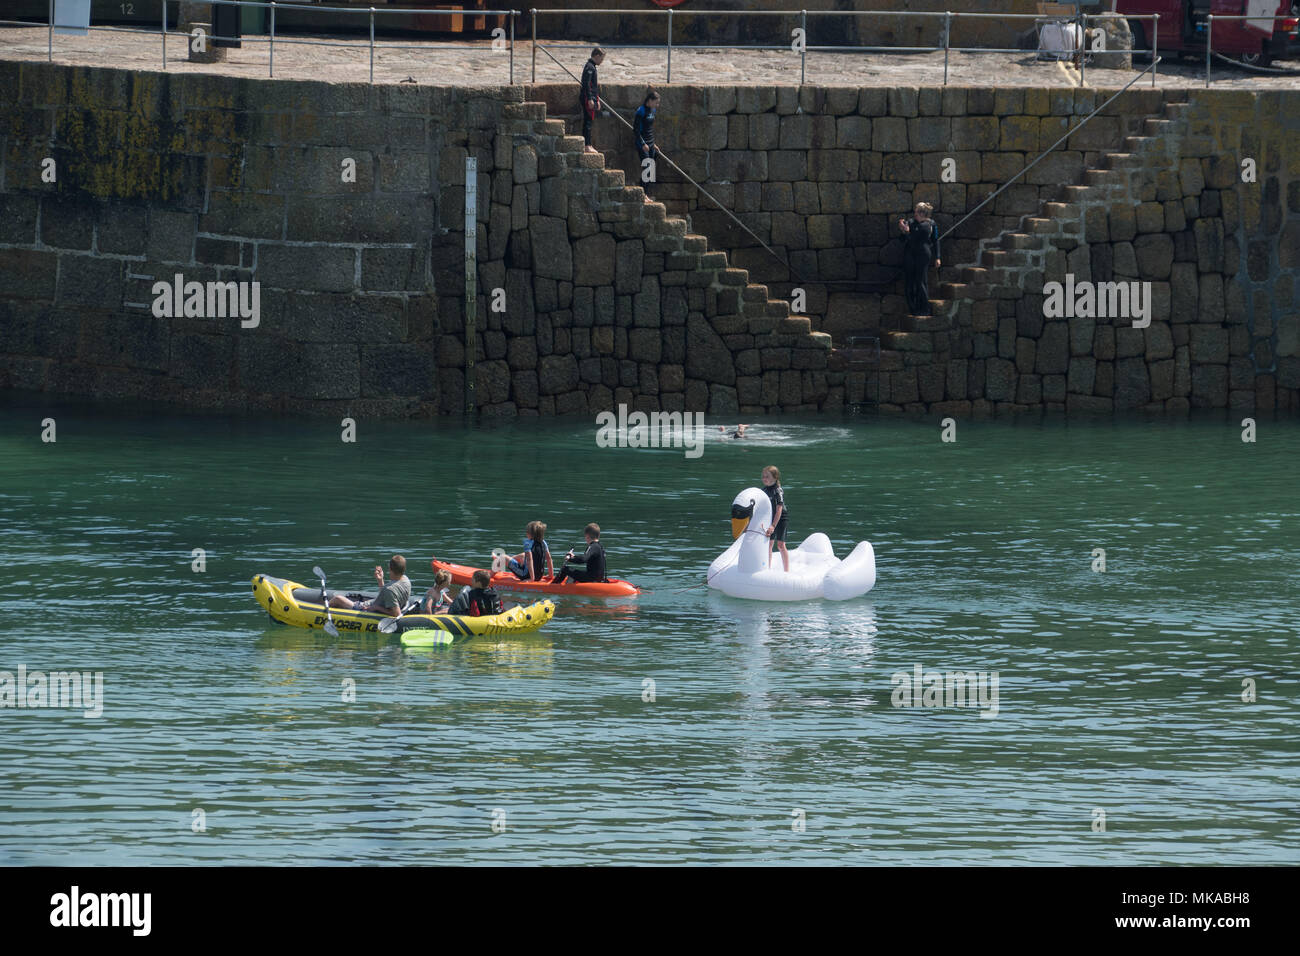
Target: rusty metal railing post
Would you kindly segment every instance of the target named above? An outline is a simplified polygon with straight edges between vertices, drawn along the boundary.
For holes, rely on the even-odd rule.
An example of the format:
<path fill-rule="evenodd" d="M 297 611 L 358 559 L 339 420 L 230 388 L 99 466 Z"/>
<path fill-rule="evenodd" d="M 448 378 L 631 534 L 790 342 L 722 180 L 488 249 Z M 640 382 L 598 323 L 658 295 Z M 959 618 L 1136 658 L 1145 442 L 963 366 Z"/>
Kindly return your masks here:
<path fill-rule="evenodd" d="M 807 10 L 801 10 L 801 28 L 802 32 L 801 57 L 801 79 L 800 86 L 804 85 L 806 81 L 806 61 L 808 40 L 807 25 Z"/>
<path fill-rule="evenodd" d="M 1158 69 L 1158 40 L 1159 20 L 1160 14 L 1154 14 L 1152 45 L 1152 58 L 1153 62 L 1152 81 L 1152 87 L 1155 88 Z"/>
<path fill-rule="evenodd" d="M 1087 30 L 1087 16 L 1080 12 L 1079 17 L 1079 38 L 1081 46 L 1079 57 L 1080 85 L 1081 88 L 1086 85 L 1086 58 L 1088 53 Z"/>
<path fill-rule="evenodd" d="M 667 53 L 666 76 L 666 83 L 671 83 L 671 71 L 673 12 L 672 8 L 667 8 L 667 15 L 668 30 L 667 35 Z"/>
<path fill-rule="evenodd" d="M 948 85 L 949 69 L 950 39 L 951 27 L 953 15 L 951 11 L 945 11 L 944 38 L 944 86 Z"/>
<path fill-rule="evenodd" d="M 1214 17 L 1211 13 L 1207 18 L 1206 70 L 1205 88 L 1210 88 L 1211 78 L 1212 28 Z"/>

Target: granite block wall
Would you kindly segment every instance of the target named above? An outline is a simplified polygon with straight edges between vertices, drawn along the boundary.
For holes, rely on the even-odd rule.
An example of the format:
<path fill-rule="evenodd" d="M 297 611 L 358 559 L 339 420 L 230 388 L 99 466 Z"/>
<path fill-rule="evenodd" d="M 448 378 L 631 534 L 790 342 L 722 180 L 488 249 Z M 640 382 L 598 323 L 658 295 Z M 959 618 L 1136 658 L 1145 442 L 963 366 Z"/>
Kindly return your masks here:
<path fill-rule="evenodd" d="M 546 108 L 571 109 L 572 88 L 442 88 L 350 85 L 0 63 L 0 87 L 15 91 L 0 113 L 0 386 L 104 397 L 145 397 L 196 407 L 398 416 L 460 413 L 472 373 L 479 412 L 490 416 L 587 414 L 617 405 L 721 414 L 832 410 L 879 392 L 886 409 L 963 411 L 1296 406 L 1300 372 L 1294 300 L 1300 242 L 1295 93 L 1195 92 L 1182 104 L 1162 92 L 1132 92 L 955 233 L 945 250 L 935 319 L 902 316 L 891 222 L 924 197 L 953 222 L 1099 101 L 1096 90 L 670 88 L 665 94 L 662 141 L 756 231 L 811 274 L 807 314 L 792 314 L 786 295 L 794 284 L 754 242 L 665 176 L 651 202 L 601 155 L 590 154 Z M 1139 347 L 1131 329 L 1043 317 L 1042 285 L 1065 273 L 1152 281 L 1157 309 Z M 189 282 L 259 282 L 262 308 L 255 329 L 232 319 L 153 315 L 152 286 L 179 273 Z M 467 361 L 464 319 L 464 168 L 470 154 L 478 161 L 478 329 L 474 362 Z M 838 346 L 862 329 L 877 330 L 885 346 L 879 369 L 860 370 Z M 1258 154 L 1258 182 L 1242 183 L 1237 164 L 1245 153 Z M 952 157 L 957 178 L 944 182 L 942 160 Z"/>

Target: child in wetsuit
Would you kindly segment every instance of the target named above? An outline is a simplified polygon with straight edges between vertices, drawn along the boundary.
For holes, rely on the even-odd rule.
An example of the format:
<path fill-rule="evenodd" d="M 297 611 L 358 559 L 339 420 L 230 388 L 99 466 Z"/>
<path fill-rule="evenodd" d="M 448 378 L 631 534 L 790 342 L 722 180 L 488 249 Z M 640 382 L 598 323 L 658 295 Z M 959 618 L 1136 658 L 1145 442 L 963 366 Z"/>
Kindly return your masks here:
<path fill-rule="evenodd" d="M 641 184 L 648 199 L 651 193 L 650 186 L 657 181 L 659 151 L 655 145 L 654 134 L 654 125 L 661 96 L 651 87 L 647 92 L 641 107 L 636 111 L 633 128 L 639 168 L 637 181 Z M 654 161 L 649 172 L 645 172 L 644 162 L 647 158 Z"/>
<path fill-rule="evenodd" d="M 509 570 L 521 580 L 542 580 L 544 568 L 546 577 L 551 577 L 554 573 L 552 558 L 544 538 L 547 527 L 545 523 L 532 520 L 526 527 L 526 536 L 524 540 L 524 551 L 512 558 L 509 564 Z"/>
<path fill-rule="evenodd" d="M 503 612 L 503 605 L 496 591 L 490 585 L 490 576 L 487 571 L 480 569 L 474 572 L 472 578 L 473 586 L 468 586 L 462 590 L 450 607 L 449 613 L 453 615 L 484 616 L 499 614 Z"/>
<path fill-rule="evenodd" d="M 573 550 L 569 551 L 564 564 L 556 575 L 553 583 L 562 584 L 567 576 L 575 582 L 605 582 L 606 565 L 605 552 L 599 541 L 600 529 L 596 523 L 589 523 L 584 530 L 584 535 L 587 542 L 587 548 L 582 558 L 575 560 Z M 571 567 L 571 564 L 583 566 L 579 568 Z"/>
<path fill-rule="evenodd" d="M 907 305 L 910 315 L 926 316 L 931 314 L 928 290 L 928 270 L 932 264 L 937 267 L 941 265 L 937 225 L 930 218 L 933 208 L 929 203 L 921 202 L 915 206 L 914 218 L 908 221 L 899 220 L 899 226 L 904 236 L 903 265 Z"/>
<path fill-rule="evenodd" d="M 597 74 L 597 68 L 603 61 L 606 53 L 598 47 L 593 49 L 590 57 L 583 69 L 580 88 L 580 106 L 583 118 L 583 135 L 587 152 L 596 152 L 591 143 L 593 122 L 597 111 L 600 107 L 600 98 Z"/>
<path fill-rule="evenodd" d="M 780 481 L 780 471 L 774 466 L 766 466 L 762 472 L 763 491 L 768 495 L 773 510 L 772 525 L 764 530 L 769 538 L 768 561 L 770 567 L 772 546 L 775 543 L 782 557 L 785 572 L 789 572 L 789 557 L 785 542 L 788 522 L 788 510 L 786 509 Z"/>

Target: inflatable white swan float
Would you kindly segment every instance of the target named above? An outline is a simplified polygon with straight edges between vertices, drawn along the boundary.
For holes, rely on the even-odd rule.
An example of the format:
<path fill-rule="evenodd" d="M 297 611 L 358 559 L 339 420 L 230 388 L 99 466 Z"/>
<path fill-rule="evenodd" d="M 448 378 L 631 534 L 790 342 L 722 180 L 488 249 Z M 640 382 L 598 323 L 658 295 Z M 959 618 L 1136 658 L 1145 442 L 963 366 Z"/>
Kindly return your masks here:
<path fill-rule="evenodd" d="M 828 536 L 819 532 L 810 535 L 796 548 L 788 548 L 790 571 L 784 571 L 780 554 L 774 547 L 770 568 L 768 561 L 768 539 L 764 531 L 771 523 L 772 514 L 770 500 L 763 490 L 751 487 L 738 494 L 732 504 L 733 544 L 713 561 L 708 572 L 708 585 L 734 597 L 773 601 L 794 601 L 821 598 L 844 600 L 863 595 L 874 586 L 876 576 L 874 552 L 869 541 L 860 542 L 845 560 L 836 559 Z"/>

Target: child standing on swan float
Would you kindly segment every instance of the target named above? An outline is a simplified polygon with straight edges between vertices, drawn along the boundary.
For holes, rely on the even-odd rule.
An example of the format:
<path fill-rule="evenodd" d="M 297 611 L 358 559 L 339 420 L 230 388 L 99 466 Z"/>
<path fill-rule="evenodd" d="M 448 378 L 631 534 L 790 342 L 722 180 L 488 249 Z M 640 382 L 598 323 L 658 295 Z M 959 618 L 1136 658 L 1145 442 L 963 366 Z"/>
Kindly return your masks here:
<path fill-rule="evenodd" d="M 764 531 L 769 538 L 768 551 L 768 563 L 770 567 L 772 554 L 772 545 L 776 544 L 782 557 L 784 572 L 789 572 L 789 555 L 785 544 L 788 524 L 788 511 L 785 505 L 779 470 L 776 466 L 767 466 L 762 471 L 763 490 L 771 501 L 773 516 L 773 524 Z"/>

